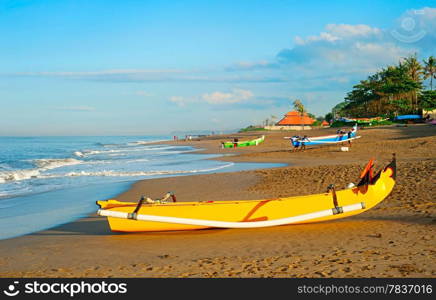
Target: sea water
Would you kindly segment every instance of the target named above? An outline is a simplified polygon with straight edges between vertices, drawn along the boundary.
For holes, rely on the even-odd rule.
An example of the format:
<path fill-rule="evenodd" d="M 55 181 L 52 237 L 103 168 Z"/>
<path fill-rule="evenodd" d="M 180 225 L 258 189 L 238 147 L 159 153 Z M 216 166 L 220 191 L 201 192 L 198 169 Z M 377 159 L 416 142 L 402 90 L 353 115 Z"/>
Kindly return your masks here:
<path fill-rule="evenodd" d="M 97 210 L 96 201 L 113 197 L 125 190 L 134 182 L 142 179 L 245 170 L 266 167 L 281 166 L 277 164 L 236 163 L 213 160 L 217 155 L 198 154 L 193 147 L 165 143 L 170 137 L 162 136 L 119 136 L 117 137 L 0 137 L 0 239 L 10 238 L 42 230 L 75 220 Z"/>

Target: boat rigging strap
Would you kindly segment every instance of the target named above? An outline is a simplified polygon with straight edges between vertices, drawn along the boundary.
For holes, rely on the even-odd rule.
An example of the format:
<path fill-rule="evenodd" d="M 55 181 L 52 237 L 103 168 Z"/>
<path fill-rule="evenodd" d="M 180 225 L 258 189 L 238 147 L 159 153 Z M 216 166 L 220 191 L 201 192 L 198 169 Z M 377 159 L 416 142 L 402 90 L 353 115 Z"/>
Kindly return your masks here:
<path fill-rule="evenodd" d="M 334 184 L 330 184 L 327 188 L 327 192 L 328 194 L 331 190 L 332 194 L 333 202 L 334 206 L 333 210 L 336 210 L 336 213 L 341 213 L 343 212 L 342 207 L 339 206 L 336 193 Z"/>
<path fill-rule="evenodd" d="M 176 202 L 176 197 L 174 193 L 172 192 L 167 192 L 167 194 L 165 194 L 163 198 L 154 200 L 148 197 L 144 197 L 146 196 L 142 195 L 138 203 L 133 212 L 128 214 L 128 218 L 131 219 L 136 219 L 137 214 L 139 211 L 145 200 L 147 204 L 160 203 L 166 203 L 169 198 L 171 197 L 172 201 L 175 202 Z"/>

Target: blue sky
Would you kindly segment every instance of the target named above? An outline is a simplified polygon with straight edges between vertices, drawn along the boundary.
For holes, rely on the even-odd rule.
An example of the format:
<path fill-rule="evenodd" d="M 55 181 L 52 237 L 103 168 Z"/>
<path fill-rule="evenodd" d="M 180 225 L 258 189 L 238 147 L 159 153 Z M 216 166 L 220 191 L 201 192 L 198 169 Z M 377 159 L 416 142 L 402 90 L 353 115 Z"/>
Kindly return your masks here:
<path fill-rule="evenodd" d="M 19 1 L 0 0 L 0 135 L 95 135 L 166 134 L 176 130 L 231 130 L 258 123 L 272 115 L 279 117 L 291 109 L 292 101 L 299 98 L 314 115 L 324 115 L 345 96 L 352 86 L 372 72 L 415 52 L 421 57 L 436 54 L 436 9 L 431 7 L 433 1 L 179 1 L 67 1 L 63 0 Z"/>

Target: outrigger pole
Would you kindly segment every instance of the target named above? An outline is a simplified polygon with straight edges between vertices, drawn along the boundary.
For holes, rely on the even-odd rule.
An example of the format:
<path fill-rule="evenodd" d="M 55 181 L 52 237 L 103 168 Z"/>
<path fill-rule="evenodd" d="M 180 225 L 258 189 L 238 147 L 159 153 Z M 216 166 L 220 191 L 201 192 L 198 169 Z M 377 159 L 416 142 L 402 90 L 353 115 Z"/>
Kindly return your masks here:
<path fill-rule="evenodd" d="M 265 221 L 247 222 L 232 222 L 183 218 L 162 216 L 135 214 L 124 212 L 114 211 L 99 209 L 97 212 L 98 215 L 103 216 L 117 218 L 138 220 L 139 221 L 146 221 L 171 223 L 221 228 L 254 228 L 276 226 L 302 222 L 315 219 L 338 214 L 364 209 L 366 208 L 364 202 L 339 207 L 337 206 L 331 209 L 295 216 L 291 217 Z"/>

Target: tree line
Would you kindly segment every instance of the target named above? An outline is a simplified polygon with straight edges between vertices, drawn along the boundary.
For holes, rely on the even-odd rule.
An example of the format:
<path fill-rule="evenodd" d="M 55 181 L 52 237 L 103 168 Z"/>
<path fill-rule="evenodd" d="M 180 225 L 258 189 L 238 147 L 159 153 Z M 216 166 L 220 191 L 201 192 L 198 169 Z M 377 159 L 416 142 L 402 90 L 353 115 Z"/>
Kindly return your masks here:
<path fill-rule="evenodd" d="M 431 110 L 436 109 L 436 91 L 433 90 L 433 80 L 436 79 L 436 59 L 432 56 L 420 62 L 415 54 L 401 60 L 398 64 L 389 66 L 361 81 L 346 95 L 345 101 L 340 103 L 333 109 L 334 113 L 344 117 L 373 117 L 377 116 L 392 117 L 404 114 L 421 114 L 423 110 Z M 430 82 L 426 90 L 424 83 L 425 79 Z"/>

